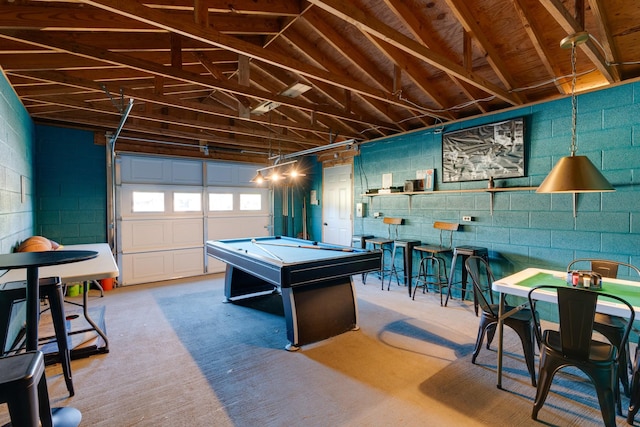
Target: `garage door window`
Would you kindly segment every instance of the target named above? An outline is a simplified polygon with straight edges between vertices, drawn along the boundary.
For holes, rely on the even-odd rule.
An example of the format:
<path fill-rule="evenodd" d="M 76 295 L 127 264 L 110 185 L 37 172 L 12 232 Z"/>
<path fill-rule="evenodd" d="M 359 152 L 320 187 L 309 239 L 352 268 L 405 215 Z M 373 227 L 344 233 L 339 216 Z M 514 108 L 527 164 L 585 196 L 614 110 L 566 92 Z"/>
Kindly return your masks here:
<path fill-rule="evenodd" d="M 132 208 L 133 212 L 164 212 L 165 201 L 164 200 L 164 192 L 144 192 L 134 191 L 132 194 Z"/>
<path fill-rule="evenodd" d="M 240 211 L 260 211 L 262 208 L 262 198 L 261 194 L 240 194 Z"/>
<path fill-rule="evenodd" d="M 173 200 L 174 198 L 174 212 L 201 212 L 201 199 L 202 201 L 201 193 L 174 193 Z"/>
<path fill-rule="evenodd" d="M 209 193 L 209 211 L 233 211 L 233 193 Z"/>

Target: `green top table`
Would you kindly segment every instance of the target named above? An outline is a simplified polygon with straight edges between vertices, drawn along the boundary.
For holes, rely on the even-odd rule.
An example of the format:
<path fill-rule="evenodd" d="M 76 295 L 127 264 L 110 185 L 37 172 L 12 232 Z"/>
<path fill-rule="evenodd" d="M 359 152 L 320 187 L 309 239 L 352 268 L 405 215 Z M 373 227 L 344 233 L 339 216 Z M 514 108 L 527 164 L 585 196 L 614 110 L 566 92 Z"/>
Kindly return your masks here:
<path fill-rule="evenodd" d="M 542 285 L 568 286 L 566 282 L 566 271 L 560 271 L 532 268 L 528 268 L 519 272 L 495 281 L 492 286 L 493 290 L 503 295 L 513 295 L 526 298 L 531 288 Z M 601 292 L 612 294 L 620 297 L 628 301 L 634 308 L 637 315 L 640 315 L 640 282 L 627 280 L 607 278 L 603 278 L 602 287 Z M 622 316 L 626 317 L 628 314 L 626 307 L 617 303 L 599 300 L 597 308 L 597 312 L 618 316 Z M 546 293 L 547 299 L 541 291 L 542 297 L 539 299 L 551 302 L 556 301 L 554 296 L 550 293 Z"/>
<path fill-rule="evenodd" d="M 501 380 L 503 347 L 503 327 L 504 319 L 513 314 L 513 311 L 504 313 L 504 302 L 506 294 L 527 298 L 529 291 L 534 287 L 540 285 L 546 285 L 567 286 L 566 279 L 567 272 L 533 268 L 528 268 L 521 271 L 493 282 L 492 289 L 500 294 L 498 330 L 498 338 L 497 387 L 502 388 Z M 602 284 L 602 292 L 613 294 L 627 300 L 634 308 L 636 316 L 640 315 L 640 282 L 626 280 L 605 278 Z M 617 316 L 628 317 L 628 308 L 620 303 L 599 299 L 596 310 L 602 313 Z M 536 299 L 556 303 L 556 294 L 546 291 L 536 292 Z M 516 310 L 524 307 L 520 306 Z"/>

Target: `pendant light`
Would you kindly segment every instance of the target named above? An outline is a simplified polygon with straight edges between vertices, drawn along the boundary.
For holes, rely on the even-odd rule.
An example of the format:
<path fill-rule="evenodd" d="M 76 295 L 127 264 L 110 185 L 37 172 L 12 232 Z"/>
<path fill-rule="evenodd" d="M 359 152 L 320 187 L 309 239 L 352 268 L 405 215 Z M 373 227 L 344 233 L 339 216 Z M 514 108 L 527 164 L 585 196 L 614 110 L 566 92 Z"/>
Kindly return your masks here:
<path fill-rule="evenodd" d="M 586 156 L 575 156 L 577 148 L 576 141 L 577 101 L 575 90 L 577 77 L 576 66 L 576 46 L 585 42 L 589 39 L 589 34 L 585 32 L 578 32 L 563 39 L 560 44 L 563 49 L 571 48 L 572 83 L 571 90 L 572 114 L 570 156 L 561 158 L 535 192 L 540 193 L 573 193 L 598 192 L 605 192 L 616 191 L 613 187 L 601 173 Z M 574 217 L 575 215 L 575 196 L 574 198 Z"/>

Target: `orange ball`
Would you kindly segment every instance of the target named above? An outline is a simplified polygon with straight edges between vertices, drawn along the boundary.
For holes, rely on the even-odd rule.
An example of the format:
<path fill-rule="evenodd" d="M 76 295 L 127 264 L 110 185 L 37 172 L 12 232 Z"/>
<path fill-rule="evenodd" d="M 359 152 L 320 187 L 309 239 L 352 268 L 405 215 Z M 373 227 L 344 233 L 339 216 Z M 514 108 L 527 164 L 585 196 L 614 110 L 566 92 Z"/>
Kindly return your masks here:
<path fill-rule="evenodd" d="M 49 251 L 53 249 L 52 244 L 50 240 L 44 237 L 40 236 L 32 236 L 21 243 L 17 248 L 16 252 L 34 252 Z"/>

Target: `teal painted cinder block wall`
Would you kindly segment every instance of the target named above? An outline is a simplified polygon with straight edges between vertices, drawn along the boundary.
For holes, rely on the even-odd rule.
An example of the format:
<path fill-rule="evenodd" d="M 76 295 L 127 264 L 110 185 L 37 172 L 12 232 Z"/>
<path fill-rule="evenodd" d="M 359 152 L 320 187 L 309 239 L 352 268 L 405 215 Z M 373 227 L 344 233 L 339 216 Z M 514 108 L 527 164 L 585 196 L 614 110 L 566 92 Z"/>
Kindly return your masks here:
<path fill-rule="evenodd" d="M 382 173 L 393 173 L 393 186 L 402 186 L 407 179 L 415 179 L 417 170 L 436 168 L 436 190 L 451 190 L 487 187 L 487 181 L 443 183 L 439 175 L 442 165 L 441 154 L 442 133 L 431 129 L 362 144 L 360 155 L 355 158 L 354 201 L 367 203 L 367 217 L 354 219 L 354 234 L 387 235 L 387 227 L 372 213 L 379 212 L 385 216 L 405 218 L 405 224 L 399 228 L 399 238 L 412 238 L 428 243 L 437 243 L 440 235 L 431 228 L 435 220 L 460 222 L 464 227 L 454 235 L 454 245 L 474 245 L 488 248 L 498 276 L 532 266 L 563 270 L 573 258 L 596 256 L 640 265 L 640 91 L 640 83 L 636 82 L 578 96 L 577 154 L 588 156 L 616 188 L 617 192 L 582 194 L 578 196 L 577 217 L 573 218 L 571 194 L 538 194 L 533 191 L 496 193 L 493 216 L 490 215 L 490 197 L 488 193 L 437 193 L 413 196 L 398 195 L 373 197 L 361 196 L 367 189 L 382 187 Z M 526 118 L 527 164 L 526 177 L 496 181 L 496 185 L 502 187 L 538 186 L 558 160 L 569 153 L 571 133 L 571 102 L 568 97 L 558 100 L 459 122 L 443 127 L 446 132 L 521 116 Z M 462 216 L 473 216 L 473 222 L 462 222 Z"/>
<path fill-rule="evenodd" d="M 33 195 L 34 189 L 33 159 L 34 155 L 34 125 L 26 110 L 9 84 L 4 74 L 0 70 L 0 253 L 11 253 L 17 244 L 34 234 L 34 224 L 35 220 Z"/>
<path fill-rule="evenodd" d="M 94 144 L 93 132 L 56 127 L 37 125 L 36 130 L 36 157 L 35 161 L 36 177 L 36 232 L 62 244 L 81 244 L 106 242 L 106 214 L 107 210 L 106 157 L 105 146 Z"/>

